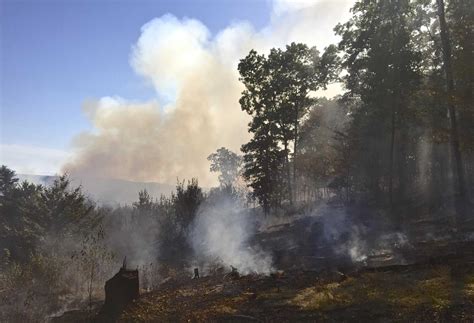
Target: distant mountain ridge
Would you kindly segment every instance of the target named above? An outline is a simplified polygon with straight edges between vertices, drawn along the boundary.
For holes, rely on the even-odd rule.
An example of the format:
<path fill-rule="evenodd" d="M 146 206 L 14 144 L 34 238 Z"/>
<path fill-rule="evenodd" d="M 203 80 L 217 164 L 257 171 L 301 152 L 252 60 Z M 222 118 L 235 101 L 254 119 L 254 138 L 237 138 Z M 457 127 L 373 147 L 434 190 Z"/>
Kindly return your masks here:
<path fill-rule="evenodd" d="M 173 185 L 151 182 L 136 182 L 124 180 L 112 179 L 84 178 L 75 178 L 71 177 L 71 182 L 73 186 L 77 186 L 81 185 L 85 194 L 95 201 L 101 204 L 110 204 L 114 205 L 121 204 L 121 205 L 130 204 L 138 200 L 138 192 L 141 190 L 146 189 L 152 198 L 158 198 L 162 195 L 168 196 L 175 190 L 175 186 Z M 35 184 L 39 184 L 47 186 L 52 184 L 58 176 L 23 174 L 16 174 L 20 181 L 27 181 Z"/>

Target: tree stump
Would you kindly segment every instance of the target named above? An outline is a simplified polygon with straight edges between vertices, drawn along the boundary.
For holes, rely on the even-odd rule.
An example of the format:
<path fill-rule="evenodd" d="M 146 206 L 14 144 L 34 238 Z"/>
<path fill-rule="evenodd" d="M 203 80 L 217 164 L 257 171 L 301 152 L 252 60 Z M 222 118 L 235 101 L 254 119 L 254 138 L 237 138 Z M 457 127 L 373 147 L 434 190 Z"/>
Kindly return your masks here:
<path fill-rule="evenodd" d="M 105 302 L 96 320 L 98 322 L 114 322 L 119 316 L 128 303 L 139 297 L 139 281 L 138 270 L 128 270 L 122 267 L 119 272 L 106 282 L 105 287 Z"/>

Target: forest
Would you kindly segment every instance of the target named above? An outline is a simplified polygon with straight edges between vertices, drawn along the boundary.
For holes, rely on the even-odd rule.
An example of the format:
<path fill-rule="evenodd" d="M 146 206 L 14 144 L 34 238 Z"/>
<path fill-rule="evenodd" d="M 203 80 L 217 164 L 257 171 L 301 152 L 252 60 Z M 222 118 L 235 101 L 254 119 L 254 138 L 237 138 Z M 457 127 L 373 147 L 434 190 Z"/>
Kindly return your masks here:
<path fill-rule="evenodd" d="M 16 172 L 4 164 L 0 170 L 0 321 L 7 322 L 47 320 L 73 309 L 82 308 L 92 316 L 103 299 L 103 285 L 124 262 L 140 271 L 140 289 L 147 293 L 159 289 L 164 279 L 170 277 L 192 277 L 192 268 L 200 268 L 202 275 L 214 273 L 220 268 L 236 268 L 241 275 L 268 275 L 289 268 L 274 251 L 285 249 L 260 238 L 270 228 L 309 217 L 326 217 L 322 231 L 314 231 L 315 250 L 321 247 L 342 250 L 331 254 L 338 270 L 367 263 L 381 240 L 387 241 L 392 251 L 400 244 L 410 244 L 410 257 L 417 260 L 418 245 L 427 244 L 434 248 L 439 243 L 456 245 L 474 240 L 474 152 L 473 59 L 474 6 L 471 0 L 359 0 L 353 6 L 349 20 L 334 27 L 334 33 L 340 37 L 339 43 L 320 49 L 296 42 L 265 52 L 251 51 L 239 60 L 238 71 L 243 88 L 239 101 L 242 112 L 249 115 L 249 140 L 236 152 L 223 147 L 209 155 L 210 171 L 218 176 L 219 185 L 212 188 L 201 187 L 198 178 L 179 179 L 171 195 L 151 196 L 145 189 L 137 193 L 137 201 L 131 205 L 110 205 L 97 203 L 79 186 L 74 186 L 67 174 L 58 176 L 50 186 L 19 181 Z M 342 85 L 343 93 L 333 98 L 320 97 L 317 92 L 337 83 Z M 320 241 L 318 235 L 331 230 L 338 231 L 338 237 Z M 340 265 L 340 253 L 351 261 Z M 292 268 L 299 265 L 298 253 Z M 433 255 L 444 256 L 437 248 Z M 294 237 L 303 233 L 295 229 Z"/>

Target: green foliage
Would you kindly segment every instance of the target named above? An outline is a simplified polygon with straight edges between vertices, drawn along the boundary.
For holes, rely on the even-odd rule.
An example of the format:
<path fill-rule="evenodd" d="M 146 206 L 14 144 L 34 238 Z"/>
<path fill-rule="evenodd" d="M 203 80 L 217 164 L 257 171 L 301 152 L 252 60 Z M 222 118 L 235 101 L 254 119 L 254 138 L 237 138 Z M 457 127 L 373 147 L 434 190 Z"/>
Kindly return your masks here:
<path fill-rule="evenodd" d="M 36 246 L 49 236 L 59 239 L 67 235 L 76 235 L 88 232 L 99 224 L 101 217 L 95 211 L 95 207 L 83 194 L 80 187 L 70 188 L 70 181 L 65 175 L 58 178 L 50 187 L 45 187 L 26 182 L 18 184 L 13 172 L 5 167 L 1 168 L 4 189 L 0 209 L 1 220 L 0 225 L 0 244 L 9 251 L 11 258 L 15 261 L 25 261 L 31 253 L 35 252 Z"/>
<path fill-rule="evenodd" d="M 174 205 L 177 222 L 180 224 L 182 229 L 185 230 L 194 219 L 197 214 L 198 209 L 204 198 L 204 194 L 198 184 L 198 180 L 194 178 L 187 182 L 186 188 L 184 184 L 186 181 L 178 182 L 176 188 L 176 193 L 172 196 L 172 200 Z"/>
<path fill-rule="evenodd" d="M 256 197 L 266 213 L 269 213 L 271 207 L 276 207 L 280 204 L 281 194 L 284 190 L 283 179 L 284 170 L 283 166 L 285 162 L 284 155 L 272 138 L 268 129 L 271 125 L 264 125 L 250 142 L 242 146 L 242 150 L 244 153 L 244 171 L 243 176 L 250 184 L 253 196 Z"/>
<path fill-rule="evenodd" d="M 53 232 L 56 234 L 63 234 L 88 232 L 100 222 L 100 218 L 93 212 L 95 207 L 93 203 L 88 200 L 82 192 L 81 187 L 71 188 L 70 181 L 68 177 L 64 175 L 56 179 L 52 185 L 43 189 L 40 195 L 41 216 L 39 218 L 40 224 L 46 232 Z"/>
<path fill-rule="evenodd" d="M 10 191 L 14 189 L 17 182 L 18 182 L 18 178 L 16 178 L 15 173 L 14 171 L 9 169 L 7 166 L 3 165 L 0 168 L 0 197 L 3 199 Z"/>
<path fill-rule="evenodd" d="M 333 69 L 337 56 L 333 45 L 328 48 L 321 59 L 315 48 L 309 48 L 303 44 L 292 43 L 284 49 L 272 49 L 267 57 L 252 50 L 239 64 L 240 79 L 245 87 L 240 102 L 242 110 L 252 116 L 252 120 L 249 124 L 249 132 L 254 135 L 250 142 L 241 147 L 244 154 L 244 176 L 249 182 L 255 196 L 266 212 L 272 207 L 278 207 L 285 197 L 291 204 L 293 200 L 292 191 L 296 176 L 296 168 L 291 169 L 290 161 L 297 156 L 300 122 L 306 115 L 310 106 L 316 101 L 310 96 L 310 92 L 325 86 L 336 73 Z"/>

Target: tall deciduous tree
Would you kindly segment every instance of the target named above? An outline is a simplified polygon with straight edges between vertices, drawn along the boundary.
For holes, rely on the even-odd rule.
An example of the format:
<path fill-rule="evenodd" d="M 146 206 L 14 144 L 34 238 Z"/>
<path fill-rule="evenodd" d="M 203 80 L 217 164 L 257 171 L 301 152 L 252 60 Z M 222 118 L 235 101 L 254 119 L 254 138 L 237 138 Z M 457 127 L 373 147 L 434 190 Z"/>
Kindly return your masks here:
<path fill-rule="evenodd" d="M 249 130 L 253 135 L 251 141 L 242 147 L 244 154 L 244 175 L 250 182 L 255 194 L 264 206 L 269 207 L 270 200 L 280 201 L 285 194 L 291 205 L 293 201 L 297 175 L 296 163 L 292 162 L 298 155 L 298 142 L 300 135 L 300 122 L 306 115 L 310 106 L 315 102 L 311 92 L 325 86 L 329 79 L 333 78 L 335 74 L 333 67 L 337 58 L 335 47 L 329 46 L 321 58 L 316 48 L 309 48 L 303 44 L 292 43 L 284 49 L 272 49 L 267 57 L 252 50 L 239 64 L 240 79 L 245 86 L 240 102 L 242 109 L 253 117 L 249 125 Z M 281 183 L 284 177 L 285 183 Z"/>

